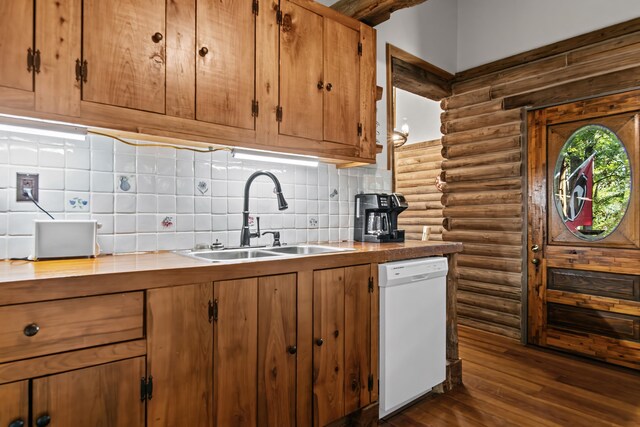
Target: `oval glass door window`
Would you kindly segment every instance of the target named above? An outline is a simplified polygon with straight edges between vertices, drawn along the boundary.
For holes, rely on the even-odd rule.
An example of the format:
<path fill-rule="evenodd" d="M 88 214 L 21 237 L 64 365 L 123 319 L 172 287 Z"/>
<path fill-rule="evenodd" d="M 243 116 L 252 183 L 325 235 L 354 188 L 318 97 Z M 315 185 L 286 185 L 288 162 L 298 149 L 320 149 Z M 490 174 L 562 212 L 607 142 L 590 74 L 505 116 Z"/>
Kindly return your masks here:
<path fill-rule="evenodd" d="M 612 233 L 621 222 L 628 208 L 631 192 L 631 178 L 630 161 L 624 145 L 613 131 L 601 125 L 586 125 L 575 131 L 567 140 L 559 153 L 554 173 L 554 197 L 556 208 L 566 227 L 578 238 L 589 241 L 600 240 Z"/>

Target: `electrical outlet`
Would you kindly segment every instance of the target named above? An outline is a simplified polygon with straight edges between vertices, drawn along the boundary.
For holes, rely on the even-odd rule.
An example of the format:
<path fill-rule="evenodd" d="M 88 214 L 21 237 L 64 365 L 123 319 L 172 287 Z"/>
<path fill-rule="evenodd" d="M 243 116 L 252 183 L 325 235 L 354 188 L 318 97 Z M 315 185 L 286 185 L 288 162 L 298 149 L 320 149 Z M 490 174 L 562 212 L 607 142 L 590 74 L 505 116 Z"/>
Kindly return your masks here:
<path fill-rule="evenodd" d="M 38 195 L 39 185 L 39 174 L 35 174 L 17 173 L 17 177 L 16 188 L 17 190 L 16 201 L 31 201 L 28 197 L 24 195 L 24 189 L 30 189 L 34 200 L 37 201 L 39 200 Z"/>

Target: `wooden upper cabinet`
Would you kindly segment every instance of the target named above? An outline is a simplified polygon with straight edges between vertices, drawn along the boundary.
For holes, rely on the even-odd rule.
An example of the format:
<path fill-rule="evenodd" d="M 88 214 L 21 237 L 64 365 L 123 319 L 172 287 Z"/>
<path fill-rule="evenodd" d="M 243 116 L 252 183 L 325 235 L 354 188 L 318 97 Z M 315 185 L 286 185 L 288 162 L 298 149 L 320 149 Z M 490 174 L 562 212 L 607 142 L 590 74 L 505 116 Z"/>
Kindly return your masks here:
<path fill-rule="evenodd" d="M 34 2 L 29 0 L 1 0 L 0 5 L 0 86 L 28 91 L 33 91 L 33 74 L 28 69 L 28 52 L 34 50 Z"/>
<path fill-rule="evenodd" d="M 280 29 L 280 105 L 282 109 L 282 116 L 279 128 L 280 134 L 319 140 L 323 140 L 323 95 L 324 91 L 323 74 L 323 17 L 309 10 L 288 1 L 281 1 L 282 22 Z"/>
<path fill-rule="evenodd" d="M 325 86 L 323 115 L 324 119 L 324 140 L 351 145 L 358 145 L 358 124 L 360 120 L 360 101 L 359 92 L 360 70 L 360 58 L 358 54 L 359 32 L 335 21 L 324 18 L 324 66 Z"/>
<path fill-rule="evenodd" d="M 29 386 L 28 381 L 21 381 L 12 383 L 0 385 L 0 426 L 10 426 L 14 425 L 19 425 L 19 421 L 22 421 L 24 426 L 28 426 L 29 406 Z"/>
<path fill-rule="evenodd" d="M 116 362 L 54 375 L 33 380 L 32 391 L 32 409 L 33 419 L 37 425 L 46 425 L 43 418 L 50 417 L 50 425 L 55 426 L 143 427 L 145 423 L 145 404 L 140 398 L 140 379 L 145 376 L 145 357 L 137 357 Z"/>
<path fill-rule="evenodd" d="M 87 62 L 87 78 L 83 86 L 82 99 L 87 101 L 159 113 L 165 113 L 165 0 L 84 0 L 83 47 L 84 58 Z"/>
<path fill-rule="evenodd" d="M 256 19 L 253 0 L 197 0 L 197 12 L 196 115 L 197 120 L 246 129 L 254 129 L 253 103 L 255 99 L 255 60 L 256 38 Z"/>

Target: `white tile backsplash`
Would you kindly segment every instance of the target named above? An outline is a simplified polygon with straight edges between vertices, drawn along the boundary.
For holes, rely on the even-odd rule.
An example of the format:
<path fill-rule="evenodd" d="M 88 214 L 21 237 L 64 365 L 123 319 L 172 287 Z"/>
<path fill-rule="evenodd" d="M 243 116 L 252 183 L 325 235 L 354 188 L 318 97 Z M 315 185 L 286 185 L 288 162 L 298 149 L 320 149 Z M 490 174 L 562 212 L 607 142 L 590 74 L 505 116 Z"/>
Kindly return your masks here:
<path fill-rule="evenodd" d="M 161 147 L 135 147 L 101 136 L 92 135 L 85 141 L 73 141 L 0 133 L 0 258 L 23 258 L 29 255 L 32 247 L 33 219 L 46 217 L 30 202 L 15 202 L 16 172 L 40 174 L 40 204 L 58 219 L 96 219 L 102 224 L 98 238 L 102 253 L 187 249 L 201 243 L 211 243 L 217 239 L 224 244 L 234 246 L 239 244 L 244 187 L 248 177 L 257 170 L 270 170 L 280 181 L 290 209 L 278 212 L 273 183 L 266 177 L 257 178 L 251 188 L 250 210 L 252 219 L 260 216 L 262 230 L 281 231 L 281 241 L 288 243 L 350 239 L 353 234 L 353 197 L 360 191 L 390 191 L 391 175 L 387 170 L 373 168 L 337 169 L 333 165 L 321 164 L 318 168 L 238 161 L 226 151 L 200 153 Z M 264 245 L 272 241 L 271 235 L 253 241 Z"/>

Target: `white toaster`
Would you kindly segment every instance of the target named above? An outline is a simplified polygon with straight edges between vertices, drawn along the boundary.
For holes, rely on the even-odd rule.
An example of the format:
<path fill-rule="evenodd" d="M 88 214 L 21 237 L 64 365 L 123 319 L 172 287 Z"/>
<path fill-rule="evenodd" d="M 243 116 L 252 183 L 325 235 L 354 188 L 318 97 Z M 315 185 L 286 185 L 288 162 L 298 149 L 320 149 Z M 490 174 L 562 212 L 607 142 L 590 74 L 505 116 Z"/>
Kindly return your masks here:
<path fill-rule="evenodd" d="M 97 234 L 98 224 L 96 220 L 35 220 L 34 243 L 33 255 L 29 258 L 33 260 L 56 258 L 89 257 L 94 257 L 98 255 L 100 250 L 97 241 Z"/>

